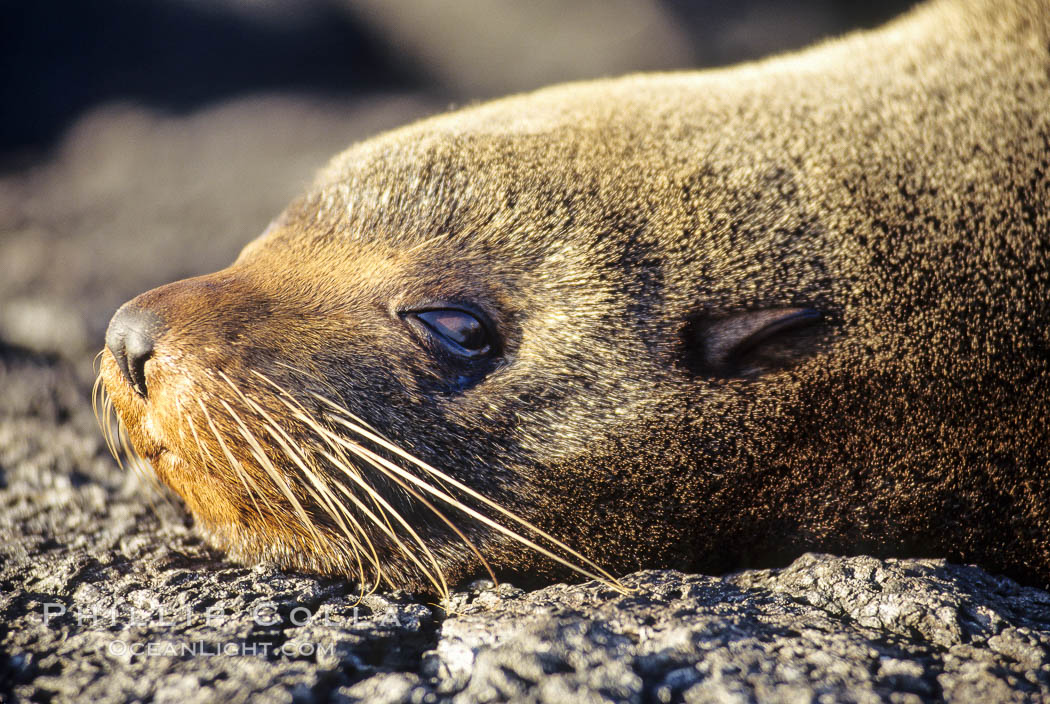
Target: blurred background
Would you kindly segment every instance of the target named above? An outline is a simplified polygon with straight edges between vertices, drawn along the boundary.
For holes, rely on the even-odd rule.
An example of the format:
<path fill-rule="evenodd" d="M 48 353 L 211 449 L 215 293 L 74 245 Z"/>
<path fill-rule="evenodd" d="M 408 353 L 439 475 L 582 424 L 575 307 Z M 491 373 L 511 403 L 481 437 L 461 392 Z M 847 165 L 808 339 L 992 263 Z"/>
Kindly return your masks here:
<path fill-rule="evenodd" d="M 95 0 L 0 0 L 0 333 L 0 352 L 62 357 L 90 377 L 90 358 L 100 349 L 107 320 L 119 303 L 153 286 L 225 266 L 308 181 L 315 169 L 350 143 L 418 118 L 474 101 L 558 82 L 650 70 L 683 69 L 727 64 L 801 47 L 818 39 L 882 23 L 912 4 L 906 0 L 877 3 L 854 0 Z"/>

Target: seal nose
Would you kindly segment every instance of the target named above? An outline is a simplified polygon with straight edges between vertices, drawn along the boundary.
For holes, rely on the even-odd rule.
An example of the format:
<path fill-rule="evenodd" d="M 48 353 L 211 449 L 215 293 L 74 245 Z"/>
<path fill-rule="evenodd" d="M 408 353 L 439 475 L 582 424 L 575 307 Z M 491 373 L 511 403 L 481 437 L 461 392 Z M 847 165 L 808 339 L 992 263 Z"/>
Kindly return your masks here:
<path fill-rule="evenodd" d="M 163 328 L 162 320 L 158 315 L 147 309 L 124 305 L 119 309 L 110 321 L 106 334 L 106 345 L 112 354 L 125 378 L 136 392 L 145 399 L 147 393 L 144 365 L 153 353 L 155 340 Z"/>

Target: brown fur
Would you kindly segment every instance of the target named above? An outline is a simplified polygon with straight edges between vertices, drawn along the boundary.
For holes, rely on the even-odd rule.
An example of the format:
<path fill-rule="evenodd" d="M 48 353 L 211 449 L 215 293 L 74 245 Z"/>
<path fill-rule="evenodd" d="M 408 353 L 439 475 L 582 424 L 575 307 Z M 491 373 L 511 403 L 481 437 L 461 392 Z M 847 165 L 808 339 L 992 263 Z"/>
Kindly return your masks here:
<path fill-rule="evenodd" d="M 338 531 L 302 485 L 306 481 L 270 439 L 266 450 L 322 529 L 316 536 L 301 525 L 218 400 L 240 410 L 258 437 L 269 438 L 258 416 L 215 375 L 221 371 L 283 423 L 297 443 L 318 444 L 252 369 L 275 381 L 318 416 L 325 411 L 310 391 L 335 399 L 402 447 L 547 530 L 614 572 L 659 565 L 708 570 L 777 563 L 806 550 L 942 556 L 1050 585 L 1050 179 L 1050 7 L 1044 2 L 969 2 L 927 4 L 880 30 L 851 36 L 793 55 L 721 71 L 640 76 L 561 86 L 437 117 L 351 147 L 227 270 L 150 291 L 130 304 L 159 312 L 168 327 L 146 369 L 150 398 L 135 397 L 107 353 L 102 376 L 134 444 L 216 540 L 242 559 L 269 558 L 293 567 L 356 574 Z M 493 317 L 503 342 L 501 365 L 465 391 L 443 387 L 442 371 L 397 316 L 397 310 L 435 300 L 470 301 Z M 769 355 L 737 368 L 714 368 L 698 352 L 719 321 L 789 307 L 822 311 L 821 324 L 775 340 Z M 432 513 L 378 476 L 367 474 L 432 545 L 451 581 L 477 572 L 481 562 Z M 500 572 L 554 573 L 553 564 L 451 510 L 447 512 Z M 196 399 L 210 408 L 219 432 L 273 508 L 253 502 L 213 436 L 204 442 L 217 461 L 204 461 L 186 423 L 205 423 Z M 421 587 L 418 570 L 377 537 L 390 582 Z"/>

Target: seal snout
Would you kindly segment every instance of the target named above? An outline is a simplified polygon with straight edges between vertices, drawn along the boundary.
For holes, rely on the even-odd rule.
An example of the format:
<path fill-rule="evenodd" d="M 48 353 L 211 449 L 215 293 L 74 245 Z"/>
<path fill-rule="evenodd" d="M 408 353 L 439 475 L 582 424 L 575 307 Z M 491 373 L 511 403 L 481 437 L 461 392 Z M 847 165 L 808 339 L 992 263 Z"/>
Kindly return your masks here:
<path fill-rule="evenodd" d="M 109 323 L 106 335 L 106 344 L 124 377 L 139 396 L 145 398 L 147 394 L 144 364 L 153 354 L 156 337 L 160 334 L 164 327 L 162 319 L 153 311 L 135 306 L 125 305 L 118 310 Z"/>

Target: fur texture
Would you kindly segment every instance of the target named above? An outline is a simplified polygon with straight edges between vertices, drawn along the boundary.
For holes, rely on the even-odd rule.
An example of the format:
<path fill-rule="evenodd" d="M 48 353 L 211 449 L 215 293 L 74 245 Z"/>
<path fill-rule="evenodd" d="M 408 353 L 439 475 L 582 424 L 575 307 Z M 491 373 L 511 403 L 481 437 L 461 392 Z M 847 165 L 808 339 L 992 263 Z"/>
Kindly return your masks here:
<path fill-rule="evenodd" d="M 150 291 L 127 305 L 153 310 L 168 324 L 146 369 L 150 395 L 136 397 L 106 353 L 102 376 L 131 439 L 219 543 L 243 559 L 271 558 L 293 567 L 357 574 L 334 521 L 260 418 L 219 374 L 274 416 L 289 415 L 258 371 L 320 417 L 330 397 L 404 449 L 496 501 L 616 573 L 656 565 L 708 571 L 779 563 L 803 551 L 940 556 L 970 562 L 1040 585 L 1050 584 L 1050 179 L 1050 5 L 1041 1 L 929 3 L 877 31 L 856 34 L 792 55 L 719 71 L 646 75 L 555 87 L 428 119 L 353 147 L 333 160 L 313 186 L 225 271 Z M 403 312 L 437 303 L 469 304 L 489 318 L 501 346 L 491 365 L 465 383 L 404 324 Z M 437 515 L 371 469 L 361 472 L 422 535 L 451 581 L 477 572 L 481 562 Z M 499 572 L 550 576 L 557 566 L 450 508 L 447 513 Z M 728 365 L 710 360 L 712 346 L 783 311 L 820 311 L 820 322 L 775 332 Z M 306 530 L 222 400 L 238 412 L 322 532 Z M 392 584 L 422 586 L 418 569 L 376 531 L 378 549 Z M 312 429 L 291 418 L 287 436 L 304 447 L 321 445 Z M 253 501 L 238 471 L 249 473 L 268 501 Z M 206 433 L 200 402 L 210 409 L 216 433 Z M 328 481 L 348 484 L 318 459 Z M 186 417 L 206 440 L 193 443 Z"/>

